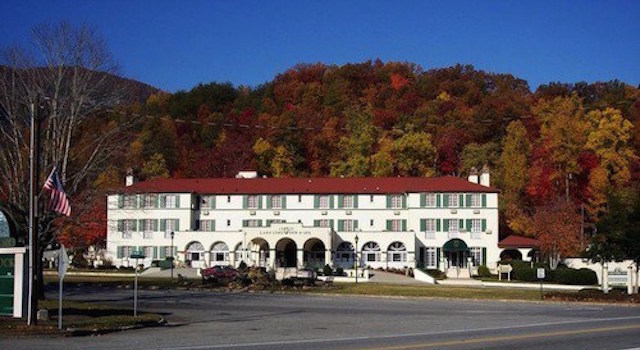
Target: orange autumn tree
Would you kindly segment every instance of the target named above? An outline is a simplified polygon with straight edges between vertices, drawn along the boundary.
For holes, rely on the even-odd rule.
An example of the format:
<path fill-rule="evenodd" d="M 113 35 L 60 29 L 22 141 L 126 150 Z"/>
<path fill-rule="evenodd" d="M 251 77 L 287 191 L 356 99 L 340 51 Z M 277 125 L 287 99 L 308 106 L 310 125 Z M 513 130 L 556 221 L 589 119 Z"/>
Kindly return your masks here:
<path fill-rule="evenodd" d="M 551 269 L 555 270 L 562 258 L 575 254 L 579 251 L 580 236 L 579 236 L 581 220 L 576 207 L 572 204 L 563 200 L 556 200 L 556 201 L 537 207 L 530 221 L 532 234 L 540 241 L 540 248 L 543 256 L 547 258 Z"/>

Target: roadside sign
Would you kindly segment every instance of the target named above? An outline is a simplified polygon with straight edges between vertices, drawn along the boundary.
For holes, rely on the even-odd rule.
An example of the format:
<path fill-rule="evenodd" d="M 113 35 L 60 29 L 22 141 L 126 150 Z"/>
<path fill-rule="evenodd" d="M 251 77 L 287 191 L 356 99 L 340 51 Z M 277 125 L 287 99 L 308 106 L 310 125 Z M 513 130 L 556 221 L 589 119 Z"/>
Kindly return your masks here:
<path fill-rule="evenodd" d="M 544 279 L 545 277 L 545 269 L 543 268 L 538 268 L 537 271 L 537 278 L 540 279 Z"/>
<path fill-rule="evenodd" d="M 62 244 L 60 247 L 59 254 L 58 259 L 59 257 L 58 264 L 58 271 L 59 277 L 60 279 L 64 278 L 65 275 L 67 271 L 69 264 L 69 259 L 65 248 Z"/>

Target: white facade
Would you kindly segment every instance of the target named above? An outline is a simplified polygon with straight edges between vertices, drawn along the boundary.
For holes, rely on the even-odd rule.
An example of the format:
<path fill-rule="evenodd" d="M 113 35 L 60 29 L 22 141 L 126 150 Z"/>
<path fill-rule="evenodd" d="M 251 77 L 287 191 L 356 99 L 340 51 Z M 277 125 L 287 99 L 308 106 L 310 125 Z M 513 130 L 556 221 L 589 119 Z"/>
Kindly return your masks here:
<path fill-rule="evenodd" d="M 372 193 L 364 189 L 359 193 L 340 193 L 339 179 L 333 179 L 338 183 L 335 193 L 273 193 L 272 188 L 264 188 L 264 194 L 256 193 L 261 189 L 252 189 L 250 193 L 221 193 L 221 189 L 164 193 L 161 188 L 145 193 L 136 188 L 107 196 L 107 249 L 115 266 L 133 266 L 127 257 L 134 251 L 142 251 L 147 257 L 143 262 L 147 267 L 154 260 L 162 260 L 171 255 L 194 268 L 218 265 L 238 265 L 240 261 L 269 268 L 285 266 L 298 267 L 321 267 L 326 264 L 351 268 L 354 264 L 353 246 L 357 245 L 359 265 L 375 268 L 427 267 L 444 271 L 448 268 L 486 265 L 493 269 L 499 260 L 498 235 L 498 192 L 490 187 L 483 193 L 475 183 L 474 192 L 443 191 L 388 193 Z M 267 179 L 239 179 L 238 181 L 267 181 Z M 404 181 L 399 178 L 385 181 Z M 175 232 L 172 245 L 171 232 Z"/>

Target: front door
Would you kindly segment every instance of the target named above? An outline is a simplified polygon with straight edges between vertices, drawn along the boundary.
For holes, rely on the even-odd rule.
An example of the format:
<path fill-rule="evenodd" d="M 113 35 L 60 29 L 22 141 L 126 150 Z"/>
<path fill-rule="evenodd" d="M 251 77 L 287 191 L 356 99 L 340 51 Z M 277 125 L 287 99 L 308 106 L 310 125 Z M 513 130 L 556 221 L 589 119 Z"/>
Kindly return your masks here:
<path fill-rule="evenodd" d="M 456 251 L 452 252 L 448 252 L 448 266 L 451 268 L 455 267 L 459 267 L 461 268 L 466 267 L 466 252 L 460 251 Z"/>

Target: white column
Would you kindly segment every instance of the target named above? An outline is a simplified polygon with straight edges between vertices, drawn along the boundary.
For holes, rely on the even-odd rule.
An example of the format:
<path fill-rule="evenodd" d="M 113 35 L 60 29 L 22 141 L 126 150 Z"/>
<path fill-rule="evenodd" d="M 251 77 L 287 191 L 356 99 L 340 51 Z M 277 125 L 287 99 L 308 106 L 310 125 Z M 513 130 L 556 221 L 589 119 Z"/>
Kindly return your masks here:
<path fill-rule="evenodd" d="M 268 265 L 271 269 L 275 270 L 276 268 L 275 264 L 276 260 L 275 259 L 276 255 L 276 251 L 275 249 L 271 249 L 269 252 L 269 258 Z"/>
<path fill-rule="evenodd" d="M 325 264 L 327 264 L 332 267 L 334 266 L 333 260 L 332 257 L 332 251 L 330 250 L 326 250 L 325 253 Z"/>
<path fill-rule="evenodd" d="M 634 276 L 634 272 L 635 273 L 633 264 L 629 266 L 628 265 L 627 280 L 627 292 L 629 295 L 633 294 L 634 280 L 635 280 Z"/>
<path fill-rule="evenodd" d="M 304 250 L 302 249 L 298 249 L 297 252 L 297 264 L 296 264 L 298 268 L 303 268 L 304 266 L 304 258 L 303 260 L 304 254 Z"/>
<path fill-rule="evenodd" d="M 636 265 L 635 263 L 634 272 L 634 285 L 633 292 L 634 294 L 638 294 L 639 292 L 640 274 L 640 270 L 637 263 Z"/>
<path fill-rule="evenodd" d="M 15 318 L 21 318 L 23 315 L 23 295 L 24 259 L 25 255 L 23 251 L 15 254 L 14 267 L 14 293 L 13 316 Z"/>
<path fill-rule="evenodd" d="M 602 289 L 605 294 L 608 294 L 609 290 L 609 286 L 608 267 L 608 263 L 606 262 L 603 263 L 602 282 Z"/>

